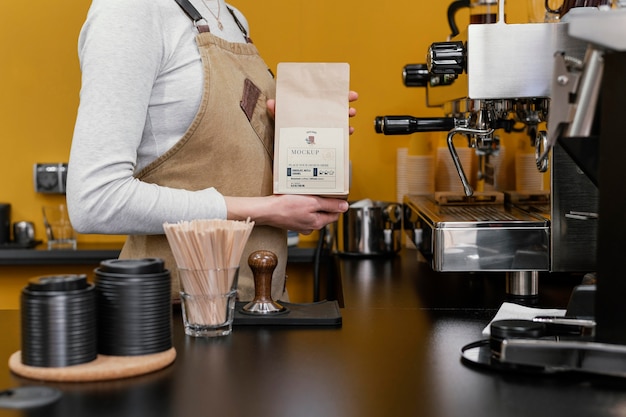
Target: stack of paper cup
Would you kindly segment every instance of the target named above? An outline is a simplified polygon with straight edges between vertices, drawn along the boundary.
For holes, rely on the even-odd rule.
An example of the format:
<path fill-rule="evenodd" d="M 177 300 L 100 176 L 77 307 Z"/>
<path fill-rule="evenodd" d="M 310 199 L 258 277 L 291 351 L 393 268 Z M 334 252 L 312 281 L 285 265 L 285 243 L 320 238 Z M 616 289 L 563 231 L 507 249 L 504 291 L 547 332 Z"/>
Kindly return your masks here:
<path fill-rule="evenodd" d="M 397 171 L 396 179 L 397 201 L 402 202 L 405 194 L 412 194 L 420 195 L 434 193 L 435 189 L 434 171 L 435 167 L 434 159 L 433 155 L 408 155 L 408 148 L 399 148 L 397 151 Z"/>
<path fill-rule="evenodd" d="M 436 175 L 435 187 L 437 191 L 449 191 L 453 192 L 464 193 L 464 189 L 458 172 L 455 166 L 448 147 L 439 147 L 437 150 Z M 463 169 L 470 182 L 474 172 L 473 165 L 474 149 L 467 147 L 455 147 L 458 156 Z"/>
<path fill-rule="evenodd" d="M 396 201 L 401 203 L 403 201 L 404 195 L 408 194 L 408 183 L 407 170 L 406 168 L 407 164 L 408 148 L 397 148 L 396 167 Z"/>
<path fill-rule="evenodd" d="M 543 174 L 537 169 L 536 162 L 536 157 L 534 153 L 523 153 L 517 152 L 515 160 L 516 188 L 517 191 L 538 191 L 543 190 Z"/>
<path fill-rule="evenodd" d="M 434 176 L 435 164 L 433 155 L 408 155 L 406 165 L 408 189 L 409 194 L 430 194 L 435 192 L 435 183 Z"/>

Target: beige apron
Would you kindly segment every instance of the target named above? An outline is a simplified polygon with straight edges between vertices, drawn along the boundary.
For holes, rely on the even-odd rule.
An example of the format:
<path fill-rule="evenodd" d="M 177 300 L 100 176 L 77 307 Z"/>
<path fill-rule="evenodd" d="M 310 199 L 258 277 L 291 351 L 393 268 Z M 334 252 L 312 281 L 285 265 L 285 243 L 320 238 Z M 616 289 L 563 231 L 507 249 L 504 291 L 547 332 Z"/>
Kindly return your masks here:
<path fill-rule="evenodd" d="M 254 45 L 228 42 L 207 32 L 197 34 L 196 40 L 201 56 L 204 73 L 204 86 L 202 100 L 197 115 L 185 134 L 175 146 L 135 176 L 143 181 L 163 186 L 194 191 L 214 187 L 225 196 L 269 196 L 273 189 L 272 175 L 273 141 L 274 136 L 273 121 L 267 114 L 266 100 L 275 96 L 275 81 Z M 246 259 L 252 252 L 261 249 L 270 250 L 278 256 L 278 265 L 273 273 L 272 296 L 275 300 L 285 299 L 285 275 L 287 252 L 286 230 L 267 226 L 255 226 L 241 259 L 238 290 L 239 300 L 246 301 L 254 299 L 254 280 Z M 175 261 L 167 241 L 164 235 L 131 235 L 127 239 L 119 258 L 132 258 L 161 257 L 172 274 L 172 294 L 175 299 L 179 296 L 179 284 Z"/>

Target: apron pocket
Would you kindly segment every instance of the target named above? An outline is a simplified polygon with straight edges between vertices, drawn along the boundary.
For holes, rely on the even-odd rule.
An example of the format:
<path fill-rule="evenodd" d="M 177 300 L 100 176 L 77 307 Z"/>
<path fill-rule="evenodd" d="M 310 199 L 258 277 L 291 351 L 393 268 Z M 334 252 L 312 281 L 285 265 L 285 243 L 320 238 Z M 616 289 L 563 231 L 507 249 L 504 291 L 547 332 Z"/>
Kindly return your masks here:
<path fill-rule="evenodd" d="M 251 80 L 247 79 L 244 82 L 244 87 L 240 107 L 248 119 L 253 129 L 261 141 L 269 156 L 273 161 L 274 153 L 274 123 L 267 111 L 267 97 Z"/>

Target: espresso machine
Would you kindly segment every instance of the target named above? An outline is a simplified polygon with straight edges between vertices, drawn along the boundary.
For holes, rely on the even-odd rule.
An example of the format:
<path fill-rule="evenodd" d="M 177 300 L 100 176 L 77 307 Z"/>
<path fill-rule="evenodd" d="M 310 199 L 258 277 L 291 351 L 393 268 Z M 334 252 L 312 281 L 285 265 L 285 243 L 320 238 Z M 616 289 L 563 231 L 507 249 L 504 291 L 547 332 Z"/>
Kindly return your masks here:
<path fill-rule="evenodd" d="M 421 131 L 447 131 L 447 146 L 464 188 L 464 195 L 406 195 L 405 200 L 405 230 L 436 271 L 506 271 L 507 293 L 514 296 L 531 297 L 538 295 L 538 277 L 540 271 L 595 272 L 597 236 L 597 186 L 555 139 L 560 121 L 566 121 L 571 110 L 567 102 L 554 106 L 556 100 L 567 100 L 575 87 L 584 89 L 576 106 L 586 111 L 584 121 L 571 128 L 570 137 L 589 136 L 595 113 L 589 110 L 597 98 L 599 87 L 584 79 L 579 82 L 587 54 L 588 42 L 569 36 L 567 23 L 508 24 L 504 22 L 504 1 L 478 0 L 485 10 L 471 17 L 467 30 L 459 32 L 451 22 L 452 35 L 448 41 L 432 43 L 427 53 L 427 64 L 406 65 L 403 75 L 406 86 L 426 86 L 428 107 L 441 107 L 443 118 L 420 118 L 409 116 L 381 116 L 376 119 L 376 130 L 385 135 L 404 134 Z M 493 182 L 492 158 L 500 149 L 499 133 L 524 129 L 532 146 L 537 146 L 537 170 L 550 172 L 550 192 L 520 192 L 509 190 L 483 192 L 474 190 L 458 155 L 453 139 L 458 135 L 466 136 L 468 145 L 478 154 L 476 178 L 483 184 Z M 562 84 L 553 80 L 558 63 L 569 83 Z M 451 4 L 454 13 L 464 1 Z M 540 129 L 547 123 L 549 130 Z M 589 79 L 595 74 L 584 74 Z"/>
<path fill-rule="evenodd" d="M 545 370 L 569 370 L 626 376 L 626 303 L 621 299 L 626 293 L 626 277 L 622 277 L 623 238 L 626 234 L 626 216 L 621 169 L 624 151 L 621 111 L 626 104 L 626 8 L 602 4 L 569 9 L 575 2 L 565 0 L 558 23 L 506 24 L 504 0 L 474 0 L 489 11 L 471 19 L 466 31 L 457 30 L 453 15 L 469 1 L 454 1 L 447 12 L 452 34 L 447 41 L 431 43 L 425 64 L 406 65 L 403 72 L 405 85 L 427 88 L 427 106 L 442 108 L 442 118 L 423 118 L 405 115 L 376 117 L 375 126 L 377 133 L 392 135 L 429 131 L 447 131 L 446 143 L 465 193 L 459 196 L 441 193 L 404 196 L 404 229 L 435 271 L 506 271 L 508 294 L 514 297 L 535 297 L 539 292 L 538 272 L 580 272 L 598 277 L 584 297 L 589 308 L 585 313 L 570 311 L 558 325 L 577 329 L 576 336 L 525 337 L 521 329 L 497 329 L 501 338 L 486 347 L 487 352 L 463 351 L 471 360 L 501 367 L 530 367 Z M 477 178 L 483 183 L 491 181 L 490 161 L 500 147 L 499 133 L 523 129 L 534 147 L 537 170 L 549 173 L 550 187 L 548 192 L 520 192 L 513 190 L 490 192 L 473 188 L 458 155 L 453 138 L 462 134 L 478 156 Z"/>

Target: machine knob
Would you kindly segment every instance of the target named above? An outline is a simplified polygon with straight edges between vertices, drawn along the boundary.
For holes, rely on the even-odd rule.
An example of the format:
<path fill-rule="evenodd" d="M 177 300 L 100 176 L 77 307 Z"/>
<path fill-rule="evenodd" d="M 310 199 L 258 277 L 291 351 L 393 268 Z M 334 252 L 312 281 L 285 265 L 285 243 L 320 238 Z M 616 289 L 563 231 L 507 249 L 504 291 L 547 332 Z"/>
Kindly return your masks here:
<path fill-rule="evenodd" d="M 431 74 L 428 70 L 427 64 L 408 64 L 403 69 L 403 82 L 406 87 L 434 87 L 452 84 L 457 77 L 457 74 Z"/>
<path fill-rule="evenodd" d="M 462 41 L 456 41 L 452 42 L 434 42 L 429 48 L 427 56 L 427 66 L 431 74 L 447 74 L 458 75 L 462 74 L 466 67 L 465 52 L 465 48 Z"/>
<path fill-rule="evenodd" d="M 405 86 L 410 87 L 425 87 L 429 84 L 431 76 L 426 64 L 407 64 L 403 69 L 403 82 Z"/>

